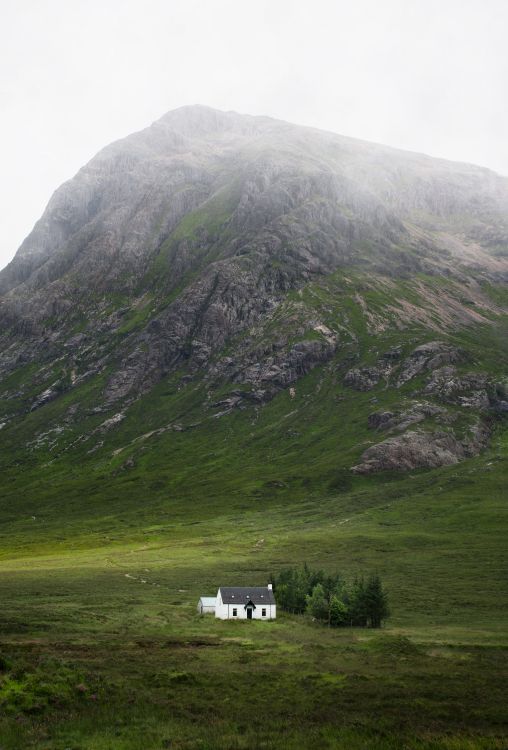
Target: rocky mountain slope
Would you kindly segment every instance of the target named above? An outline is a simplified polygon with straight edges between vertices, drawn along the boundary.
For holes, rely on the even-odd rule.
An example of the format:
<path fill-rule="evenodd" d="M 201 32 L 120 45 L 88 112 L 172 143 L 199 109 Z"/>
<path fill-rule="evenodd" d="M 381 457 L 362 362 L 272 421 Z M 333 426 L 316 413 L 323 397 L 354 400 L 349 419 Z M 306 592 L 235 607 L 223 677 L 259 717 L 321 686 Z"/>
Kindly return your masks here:
<path fill-rule="evenodd" d="M 464 460 L 487 448 L 507 411 L 506 283 L 508 275 L 508 180 L 483 168 L 434 159 L 273 120 L 186 106 L 168 114 L 148 128 L 106 147 L 52 196 L 47 209 L 0 278 L 0 445 L 5 469 L 66 461 L 109 462 L 111 471 L 126 471 L 163 436 L 185 431 L 205 434 L 217 420 L 243 420 L 247 446 L 255 444 L 261 430 L 271 430 L 274 441 L 280 434 L 279 404 L 286 404 L 287 437 L 295 446 L 295 461 L 305 461 L 305 451 L 297 449 L 299 439 L 313 431 L 305 410 L 325 409 L 324 424 L 341 423 L 349 442 L 326 440 L 322 446 L 351 477 L 393 470 L 431 469 Z"/>

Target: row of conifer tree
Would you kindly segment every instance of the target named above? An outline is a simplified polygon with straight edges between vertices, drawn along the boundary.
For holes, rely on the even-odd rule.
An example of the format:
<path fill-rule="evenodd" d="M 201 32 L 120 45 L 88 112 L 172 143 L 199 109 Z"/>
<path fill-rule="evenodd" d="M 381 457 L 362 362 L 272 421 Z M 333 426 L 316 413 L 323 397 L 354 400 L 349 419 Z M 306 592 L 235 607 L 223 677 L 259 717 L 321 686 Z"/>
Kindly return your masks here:
<path fill-rule="evenodd" d="M 286 611 L 294 613 L 307 613 L 316 619 L 325 622 L 332 627 L 366 627 L 379 628 L 389 615 L 388 599 L 379 576 L 374 574 L 366 578 L 361 576 L 349 582 L 337 574 L 331 575 L 319 570 L 312 570 L 306 564 L 299 568 L 288 568 L 281 571 L 278 576 L 271 576 L 277 605 Z"/>

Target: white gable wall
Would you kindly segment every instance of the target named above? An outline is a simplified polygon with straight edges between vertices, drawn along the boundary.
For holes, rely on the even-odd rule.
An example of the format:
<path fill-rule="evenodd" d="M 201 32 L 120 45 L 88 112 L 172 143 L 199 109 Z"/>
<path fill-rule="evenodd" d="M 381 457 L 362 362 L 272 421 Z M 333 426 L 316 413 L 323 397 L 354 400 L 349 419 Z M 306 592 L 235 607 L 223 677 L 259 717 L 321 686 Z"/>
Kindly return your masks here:
<path fill-rule="evenodd" d="M 217 596 L 215 612 L 215 617 L 221 619 L 243 620 L 247 619 L 247 611 L 245 608 L 246 600 L 239 599 L 238 603 L 234 604 L 223 604 L 219 588 Z M 255 608 L 252 612 L 252 619 L 261 620 L 268 620 L 276 618 L 276 604 L 256 604 Z M 266 609 L 266 615 L 261 614 Z M 236 615 L 233 613 L 236 609 Z"/>
<path fill-rule="evenodd" d="M 197 610 L 199 614 L 211 614 L 215 613 L 216 605 L 208 603 L 209 598 L 207 597 L 206 599 L 200 598 L 197 606 Z"/>

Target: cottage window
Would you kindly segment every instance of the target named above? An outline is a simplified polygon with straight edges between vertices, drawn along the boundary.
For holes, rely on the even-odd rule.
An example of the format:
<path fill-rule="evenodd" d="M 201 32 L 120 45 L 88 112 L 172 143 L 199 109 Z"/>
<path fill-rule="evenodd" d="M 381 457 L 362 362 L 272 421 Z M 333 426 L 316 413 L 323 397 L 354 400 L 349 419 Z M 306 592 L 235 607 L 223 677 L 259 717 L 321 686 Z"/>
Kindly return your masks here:
<path fill-rule="evenodd" d="M 266 616 L 266 608 L 262 608 L 262 615 L 263 617 Z"/>
<path fill-rule="evenodd" d="M 233 608 L 233 617 L 236 617 L 237 615 L 237 608 Z"/>

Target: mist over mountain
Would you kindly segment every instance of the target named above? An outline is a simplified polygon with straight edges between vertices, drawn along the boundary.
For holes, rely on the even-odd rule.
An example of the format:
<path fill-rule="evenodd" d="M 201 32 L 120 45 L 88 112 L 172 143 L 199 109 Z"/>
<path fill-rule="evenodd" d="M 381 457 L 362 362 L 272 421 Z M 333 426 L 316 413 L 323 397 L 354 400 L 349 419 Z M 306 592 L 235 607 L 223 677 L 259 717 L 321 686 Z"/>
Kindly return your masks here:
<path fill-rule="evenodd" d="M 283 392 L 297 405 L 299 381 L 315 369 L 342 389 L 349 403 L 372 390 L 372 412 L 364 422 L 349 468 L 359 473 L 441 466 L 475 455 L 488 444 L 495 420 L 508 408 L 503 378 L 481 350 L 480 330 L 497 339 L 505 311 L 498 288 L 506 282 L 508 270 L 508 180 L 484 168 L 440 160 L 269 119 L 193 106 L 171 111 L 149 127 L 106 147 L 53 195 L 43 215 L 0 277 L 0 375 L 4 381 L 0 418 L 3 439 L 16 442 L 20 434 L 34 456 L 51 441 L 53 453 L 103 448 L 105 432 L 114 443 L 132 405 L 171 377 L 179 390 L 203 390 L 200 397 L 180 419 L 202 424 L 240 410 L 257 412 Z M 139 434 L 168 425 L 138 423 Z M 38 411 L 49 418 L 38 424 L 32 417 Z M 362 435 L 375 444 L 365 450 Z M 319 391 L 306 398 L 326 399 Z"/>

